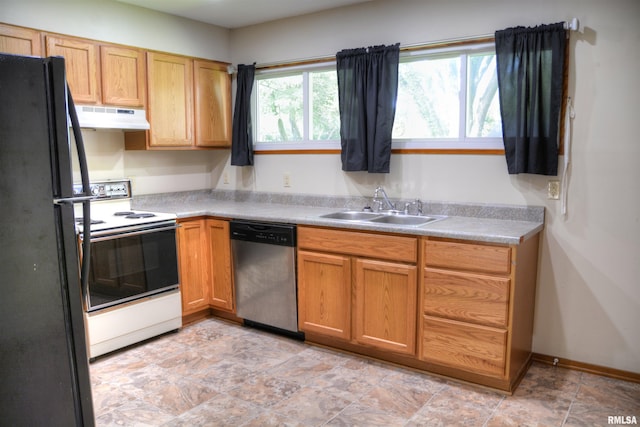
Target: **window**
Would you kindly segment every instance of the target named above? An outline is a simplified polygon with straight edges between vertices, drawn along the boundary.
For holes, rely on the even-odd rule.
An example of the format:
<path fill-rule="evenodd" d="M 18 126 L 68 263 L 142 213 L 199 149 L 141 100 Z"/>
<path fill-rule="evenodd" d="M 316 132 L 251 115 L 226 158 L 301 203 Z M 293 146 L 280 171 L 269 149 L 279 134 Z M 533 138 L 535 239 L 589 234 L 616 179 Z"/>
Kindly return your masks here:
<path fill-rule="evenodd" d="M 295 70 L 268 72 L 262 72 L 256 75 L 256 84 L 254 92 L 254 107 L 256 126 L 256 150 L 283 149 L 334 149 L 340 147 L 340 126 L 338 104 L 337 77 L 334 64 L 325 64 L 324 66 Z"/>
<path fill-rule="evenodd" d="M 393 149 L 503 149 L 497 86 L 496 62 L 493 42 L 434 49 L 401 51 L 399 70 L 399 83 L 393 134 Z M 256 150 L 307 149 L 340 149 L 337 79 L 334 61 L 320 64 L 258 71 L 254 93 L 254 119 L 256 123 Z"/>

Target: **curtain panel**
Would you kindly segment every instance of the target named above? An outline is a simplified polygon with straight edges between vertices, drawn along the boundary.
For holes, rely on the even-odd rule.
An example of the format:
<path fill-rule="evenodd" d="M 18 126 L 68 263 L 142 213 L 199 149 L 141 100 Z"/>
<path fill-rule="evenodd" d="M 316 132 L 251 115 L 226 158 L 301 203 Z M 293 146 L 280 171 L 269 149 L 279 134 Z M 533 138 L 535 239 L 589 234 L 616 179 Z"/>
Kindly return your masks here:
<path fill-rule="evenodd" d="M 378 46 L 345 50 L 337 52 L 336 59 L 339 101 L 342 171 L 367 171 L 371 173 L 389 173 L 392 135 L 396 103 L 398 83 L 399 43 L 391 46 Z"/>
<path fill-rule="evenodd" d="M 522 173 L 546 175 L 557 175 L 558 164 L 559 126 L 564 80 L 565 46 L 567 38 L 567 32 L 562 23 L 558 23 L 529 28 L 519 27 L 496 31 L 495 38 L 499 95 L 505 153 L 509 174 L 518 174 Z"/>
<path fill-rule="evenodd" d="M 254 160 L 253 151 L 253 136 L 251 114 L 251 95 L 254 82 L 255 72 L 255 63 L 251 65 L 246 65 L 242 64 L 238 65 L 236 97 L 232 127 L 231 165 L 238 166 L 244 166 L 253 165 Z"/>

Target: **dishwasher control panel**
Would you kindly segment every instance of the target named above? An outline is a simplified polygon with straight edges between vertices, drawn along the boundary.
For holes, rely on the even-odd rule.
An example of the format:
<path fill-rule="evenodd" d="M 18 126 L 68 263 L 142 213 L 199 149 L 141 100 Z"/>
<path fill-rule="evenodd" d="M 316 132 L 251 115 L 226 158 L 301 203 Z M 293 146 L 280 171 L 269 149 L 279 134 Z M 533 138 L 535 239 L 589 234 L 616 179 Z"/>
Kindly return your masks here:
<path fill-rule="evenodd" d="M 296 247 L 296 226 L 291 224 L 269 223 L 245 221 L 234 220 L 230 222 L 230 236 L 231 240 L 240 240 L 252 242 L 283 246 L 287 246 Z"/>

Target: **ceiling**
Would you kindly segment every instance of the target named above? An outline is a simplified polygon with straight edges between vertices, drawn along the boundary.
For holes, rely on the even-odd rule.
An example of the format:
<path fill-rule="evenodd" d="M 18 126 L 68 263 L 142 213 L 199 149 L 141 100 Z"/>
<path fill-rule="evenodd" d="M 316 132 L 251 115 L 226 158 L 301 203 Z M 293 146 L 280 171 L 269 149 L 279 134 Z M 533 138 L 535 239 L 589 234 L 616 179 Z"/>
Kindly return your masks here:
<path fill-rule="evenodd" d="M 121 2 L 199 21 L 230 29 L 242 27 L 289 17 L 297 16 L 369 1 L 372 0 L 116 0 Z"/>

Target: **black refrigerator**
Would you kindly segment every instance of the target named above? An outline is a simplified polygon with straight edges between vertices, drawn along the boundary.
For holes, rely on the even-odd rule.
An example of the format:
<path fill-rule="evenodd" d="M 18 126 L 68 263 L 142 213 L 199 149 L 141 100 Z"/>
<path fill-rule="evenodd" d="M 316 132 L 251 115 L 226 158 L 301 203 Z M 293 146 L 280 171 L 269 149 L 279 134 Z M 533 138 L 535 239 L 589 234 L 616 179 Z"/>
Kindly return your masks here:
<path fill-rule="evenodd" d="M 72 149 L 77 150 L 84 190 L 89 188 L 84 149 L 72 99 L 67 90 L 63 57 L 37 58 L 0 54 L 0 243 L 2 247 L 0 258 L 0 425 L 94 426 L 94 419 L 82 301 L 82 281 L 86 279 L 87 267 L 80 267 L 74 220 L 74 203 L 84 202 L 84 218 L 89 221 L 89 193 L 73 195 Z M 70 129 L 69 120 L 75 125 Z"/>

